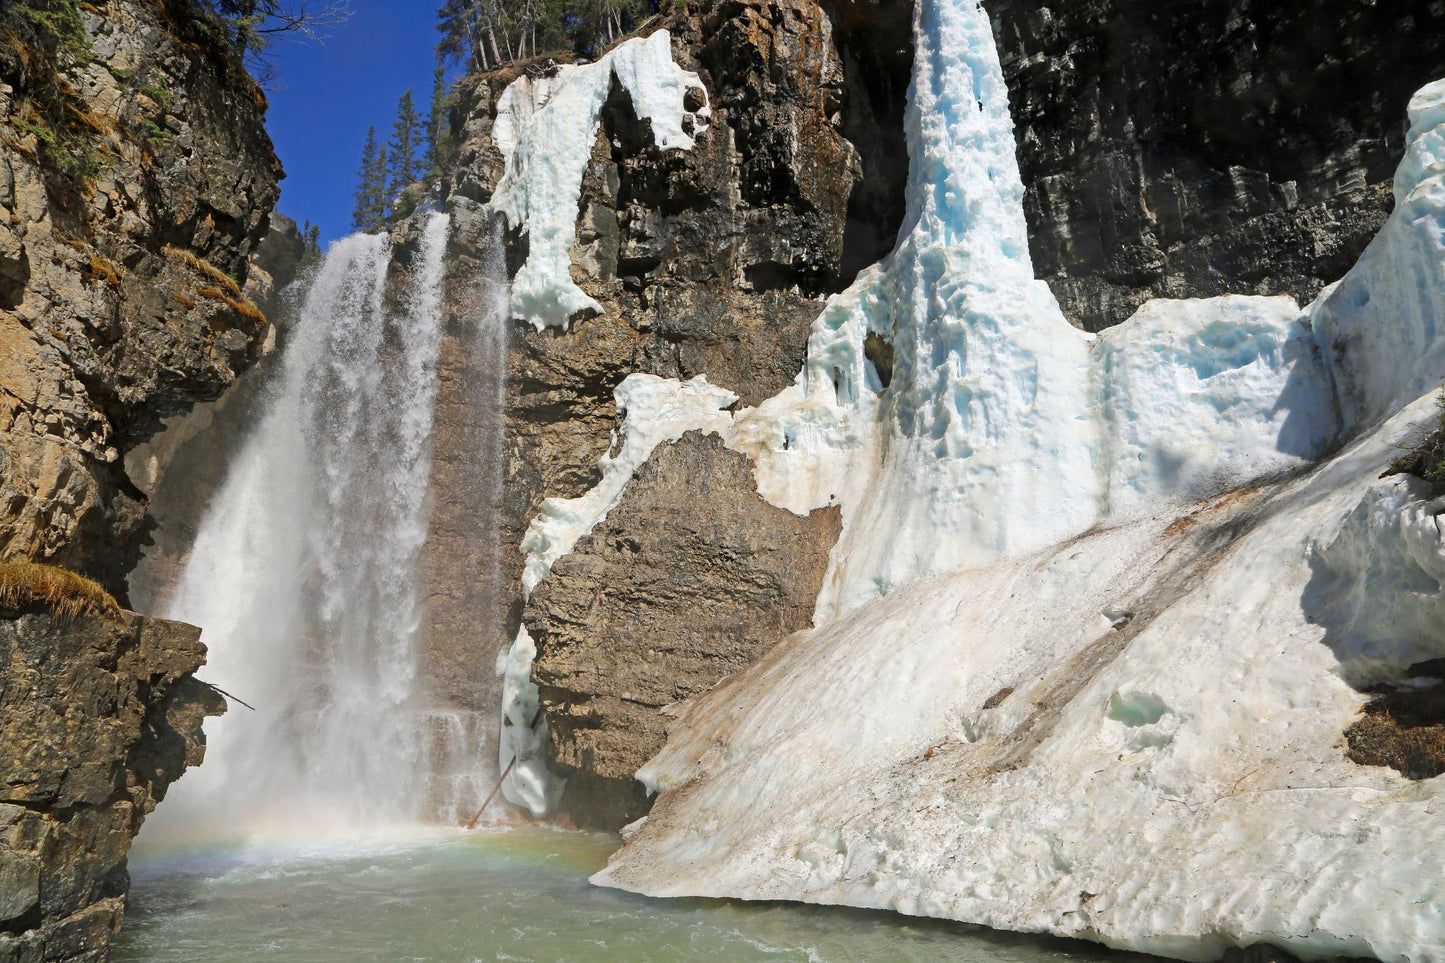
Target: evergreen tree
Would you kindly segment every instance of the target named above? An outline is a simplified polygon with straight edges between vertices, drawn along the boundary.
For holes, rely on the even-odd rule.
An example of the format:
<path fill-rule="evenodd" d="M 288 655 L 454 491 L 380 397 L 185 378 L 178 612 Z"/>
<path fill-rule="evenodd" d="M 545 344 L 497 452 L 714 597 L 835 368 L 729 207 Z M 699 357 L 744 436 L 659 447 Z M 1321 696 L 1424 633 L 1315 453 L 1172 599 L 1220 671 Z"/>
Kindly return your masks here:
<path fill-rule="evenodd" d="M 385 225 L 387 205 L 387 165 L 385 148 L 377 145 L 375 127 L 370 127 L 363 148 L 357 188 L 354 194 L 354 205 L 352 219 L 352 230 L 371 232 L 379 230 Z"/>
<path fill-rule="evenodd" d="M 311 224 L 308 219 L 303 222 L 301 230 L 303 242 L 303 252 L 299 263 L 303 267 L 308 266 L 317 262 L 321 259 L 321 254 L 319 234 L 319 226 Z"/>
<path fill-rule="evenodd" d="M 398 195 L 407 187 L 421 179 L 422 172 L 417 155 L 418 148 L 425 146 L 426 129 L 421 117 L 415 107 L 412 91 L 408 89 L 399 101 L 392 139 L 388 144 L 390 184 L 389 199 Z"/>
<path fill-rule="evenodd" d="M 434 70 L 433 85 L 427 127 L 426 181 L 431 182 L 440 177 L 445 159 L 450 147 L 448 125 L 446 115 L 449 97 L 443 64 L 439 60 Z"/>

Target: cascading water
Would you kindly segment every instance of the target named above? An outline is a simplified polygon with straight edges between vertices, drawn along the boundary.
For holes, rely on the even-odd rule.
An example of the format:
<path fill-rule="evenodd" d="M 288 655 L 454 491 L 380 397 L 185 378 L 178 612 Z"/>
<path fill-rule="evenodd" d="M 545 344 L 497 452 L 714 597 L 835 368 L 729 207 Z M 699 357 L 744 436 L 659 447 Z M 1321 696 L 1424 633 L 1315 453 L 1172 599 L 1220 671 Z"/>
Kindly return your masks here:
<path fill-rule="evenodd" d="M 428 754 L 416 642 L 420 616 L 415 571 L 428 531 L 428 488 L 441 340 L 443 270 L 449 218 L 437 213 L 427 217 L 401 290 L 387 290 L 393 247 L 386 237 L 358 235 L 333 244 L 305 300 L 272 397 L 208 511 L 167 614 L 202 627 L 210 655 L 207 678 L 256 706 L 255 714 L 236 708 L 212 724 L 207 765 L 181 786 L 164 814 L 166 822 L 202 817 L 208 826 L 296 820 L 357 825 L 422 817 L 425 794 L 417 792 Z"/>

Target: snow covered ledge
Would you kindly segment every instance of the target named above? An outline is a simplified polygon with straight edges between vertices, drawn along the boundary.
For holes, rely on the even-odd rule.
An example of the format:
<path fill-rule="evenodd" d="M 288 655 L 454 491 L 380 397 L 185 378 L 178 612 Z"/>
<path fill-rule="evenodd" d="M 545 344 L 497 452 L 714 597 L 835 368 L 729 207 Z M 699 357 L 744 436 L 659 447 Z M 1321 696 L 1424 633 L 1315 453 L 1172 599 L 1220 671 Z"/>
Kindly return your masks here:
<path fill-rule="evenodd" d="M 681 69 L 672 61 L 669 31 L 659 30 L 644 38 L 634 38 L 619 45 L 593 64 L 563 66 L 555 76 L 536 79 L 524 75 L 509 86 L 498 101 L 493 136 L 507 163 L 491 204 L 504 213 L 511 228 L 528 230 L 528 257 L 510 286 L 512 316 L 526 319 L 539 329 L 548 325 L 565 327 L 576 313 L 587 310 L 602 312 L 601 306 L 574 284 L 570 275 L 570 250 L 573 245 L 581 183 L 598 131 L 601 110 L 615 80 L 627 93 L 639 118 L 650 122 L 655 145 L 662 150 L 691 149 L 710 115 L 705 88 L 696 74 Z M 692 112 L 685 105 L 689 89 L 699 91 L 704 105 Z"/>

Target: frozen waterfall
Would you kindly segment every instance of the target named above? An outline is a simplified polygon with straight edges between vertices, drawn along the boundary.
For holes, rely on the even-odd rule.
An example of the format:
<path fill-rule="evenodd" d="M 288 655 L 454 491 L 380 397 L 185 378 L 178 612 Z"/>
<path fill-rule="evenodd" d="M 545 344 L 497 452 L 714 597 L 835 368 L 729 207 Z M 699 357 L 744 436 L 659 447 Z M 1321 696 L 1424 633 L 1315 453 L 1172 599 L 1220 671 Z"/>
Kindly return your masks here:
<path fill-rule="evenodd" d="M 1417 94 L 1392 218 L 1349 274 L 1303 312 L 1289 297 L 1156 301 L 1096 339 L 1068 327 L 1028 264 L 1007 99 L 986 11 L 974 0 L 919 0 L 908 120 L 911 158 L 908 216 L 896 252 L 831 301 L 812 330 L 807 366 L 794 386 L 716 430 L 756 460 L 761 494 L 794 511 L 840 503 L 846 522 L 810 629 L 783 640 L 757 663 L 676 710 L 666 746 L 637 775 L 662 796 L 595 882 L 653 895 L 796 900 L 889 909 L 1029 932 L 1052 932 L 1183 959 L 1217 959 L 1227 947 L 1271 942 L 1299 955 L 1429 960 L 1442 958 L 1442 777 L 1419 780 L 1347 757 L 1343 737 L 1368 697 L 1350 682 L 1407 679 L 1411 664 L 1445 654 L 1428 616 L 1445 600 L 1443 505 L 1414 478 L 1381 476 L 1412 428 L 1431 418 L 1445 366 L 1441 319 L 1445 278 L 1445 85 Z M 869 332 L 894 344 L 894 378 L 884 386 L 862 350 Z"/>

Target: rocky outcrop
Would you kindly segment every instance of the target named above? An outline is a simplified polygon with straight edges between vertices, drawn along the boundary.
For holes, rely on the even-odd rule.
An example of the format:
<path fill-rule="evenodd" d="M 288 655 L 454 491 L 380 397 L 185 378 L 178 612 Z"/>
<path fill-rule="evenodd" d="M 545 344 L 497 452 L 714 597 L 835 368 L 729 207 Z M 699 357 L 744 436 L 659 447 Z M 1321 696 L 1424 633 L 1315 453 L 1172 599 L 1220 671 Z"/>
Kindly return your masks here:
<path fill-rule="evenodd" d="M 121 593 L 148 526 L 144 496 L 123 469 L 124 454 L 198 399 L 214 398 L 262 353 L 269 323 L 243 292 L 249 256 L 264 233 L 281 172 L 262 124 L 265 98 L 187 4 L 134 0 L 79 5 L 83 49 L 56 55 L 72 99 L 48 114 L 38 109 L 47 79 L 30 60 L 36 53 L 17 41 L 3 45 L 0 93 L 0 556 L 21 556 L 75 568 Z"/>
<path fill-rule="evenodd" d="M 1445 74 L 1445 3 L 1335 3 L 1305 8 L 1246 0 L 1213 0 L 1184 4 L 1099 0 L 1044 6 L 1028 0 L 991 0 L 987 4 L 1010 92 L 1035 270 L 1050 285 L 1071 321 L 1093 331 L 1124 321 L 1147 298 L 1289 293 L 1304 303 L 1345 273 L 1382 225 L 1392 206 L 1390 183 L 1403 149 L 1405 103 L 1418 87 Z"/>
<path fill-rule="evenodd" d="M 812 611 L 841 522 L 838 508 L 821 509 L 804 518 L 767 504 L 753 489 L 752 468 L 746 456 L 726 450 L 717 436 L 691 432 L 674 444 L 661 447 L 633 478 L 620 504 L 556 566 L 534 593 L 524 619 L 540 653 L 533 671 L 551 729 L 555 762 L 571 779 L 563 804 L 576 821 L 614 827 L 646 813 L 647 801 L 633 774 L 665 743 L 666 709 L 751 664 L 783 636 L 810 626 Z"/>
<path fill-rule="evenodd" d="M 635 371 L 684 380 L 701 374 L 753 405 L 790 384 L 802 365 L 808 331 L 826 295 L 848 284 L 843 255 L 850 221 L 875 225 L 890 218 L 881 201 L 857 200 L 863 164 L 843 129 L 870 130 L 873 113 L 850 114 L 845 72 L 827 15 L 809 0 L 730 0 L 660 24 L 672 31 L 674 60 L 699 75 L 709 94 L 712 120 L 691 151 L 659 151 L 620 87 L 608 98 L 583 186 L 572 270 L 574 280 L 605 312 L 576 318 L 566 331 L 511 324 L 505 404 L 506 429 L 500 515 L 501 581 L 517 597 L 522 557 L 514 551 L 543 498 L 580 496 L 598 481 L 597 461 L 609 448 L 618 419 L 612 391 Z M 674 662 L 675 679 L 629 703 L 611 690 L 592 692 L 555 662 L 554 707 L 560 751 L 573 773 L 572 811 L 585 820 L 594 801 L 610 819 L 635 807 L 637 792 L 626 768 L 656 745 L 662 729 L 655 707 L 714 684 L 792 629 L 806 624 L 820 576 L 802 559 L 825 559 L 837 526 L 793 518 L 785 525 L 758 497 L 738 457 L 713 443 L 688 443 L 655 456 L 710 482 L 709 503 L 734 505 L 698 527 L 688 546 L 697 559 L 674 558 L 680 572 L 734 550 L 737 565 L 715 581 L 698 577 L 688 593 L 651 595 L 649 620 L 664 635 L 692 621 L 686 645 L 697 646 L 708 631 L 695 614 L 714 605 L 731 613 L 704 656 Z M 557 67 L 545 58 L 466 79 L 452 121 L 463 138 L 449 203 L 465 245 L 467 212 L 489 199 L 502 171 L 502 156 L 491 138 L 496 99 L 521 72 L 544 73 Z M 783 554 L 793 557 L 798 579 L 756 612 L 728 598 L 742 579 L 772 567 Z M 571 604 L 557 597 L 557 609 L 513 607 L 508 621 L 513 631 L 521 619 L 540 634 L 544 662 L 566 637 L 560 621 Z M 646 596 L 655 573 L 609 559 L 618 598 Z M 640 523 L 645 511 L 688 504 L 683 480 L 676 489 L 643 491 L 628 524 Z M 647 737 L 618 753 L 592 751 L 648 713 Z M 526 235 L 507 234 L 509 268 L 515 271 L 526 255 Z M 589 701 L 585 726 L 561 717 L 583 698 Z M 446 464 L 445 413 L 440 411 L 436 458 Z M 750 533 L 742 542 L 724 528 L 724 517 Z"/>
<path fill-rule="evenodd" d="M 222 697 L 191 678 L 206 654 L 194 627 L 127 614 L 117 620 L 97 615 L 59 622 L 40 609 L 0 612 L 0 962 L 108 960 L 108 942 L 122 921 L 127 884 L 126 855 L 140 824 L 186 767 L 200 763 L 204 750 L 201 720 L 225 711 Z"/>

